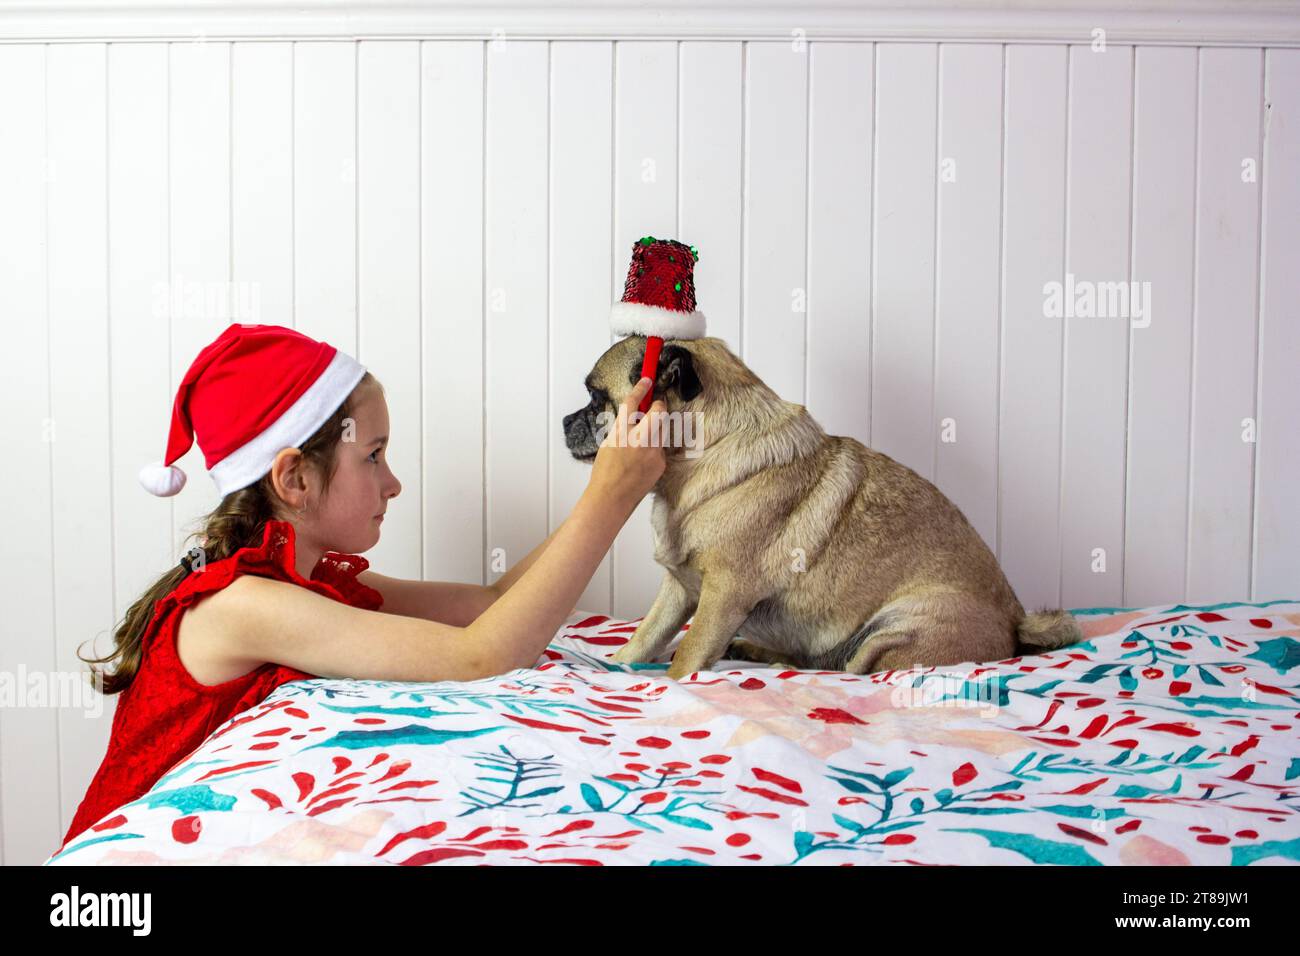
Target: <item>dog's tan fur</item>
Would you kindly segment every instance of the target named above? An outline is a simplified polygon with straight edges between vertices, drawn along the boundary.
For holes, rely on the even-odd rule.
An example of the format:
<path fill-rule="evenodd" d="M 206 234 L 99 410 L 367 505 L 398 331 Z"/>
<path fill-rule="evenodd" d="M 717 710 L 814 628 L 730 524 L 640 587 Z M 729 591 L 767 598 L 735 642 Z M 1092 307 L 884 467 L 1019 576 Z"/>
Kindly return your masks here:
<path fill-rule="evenodd" d="M 992 553 L 958 508 L 931 483 L 912 470 L 851 438 L 827 435 L 803 406 L 781 400 L 717 338 L 672 341 L 665 349 L 655 389 L 671 411 L 695 414 L 698 455 L 685 448 L 669 448 L 666 470 L 655 487 L 652 514 L 656 561 L 667 569 L 657 597 L 630 641 L 612 657 L 623 664 L 657 659 L 690 618 L 692 622 L 667 671 L 674 680 L 709 668 L 725 656 L 807 668 L 845 670 L 853 673 L 998 660 L 1066 645 L 1083 637 L 1070 614 L 1056 609 L 1026 615 Z M 612 346 L 597 362 L 587 382 L 596 389 L 592 405 L 566 418 L 566 437 L 575 456 L 587 459 L 595 447 L 577 418 L 600 404 L 612 412 L 638 379 L 646 339 L 632 335 Z M 683 377 L 694 376 L 697 395 L 683 401 Z"/>

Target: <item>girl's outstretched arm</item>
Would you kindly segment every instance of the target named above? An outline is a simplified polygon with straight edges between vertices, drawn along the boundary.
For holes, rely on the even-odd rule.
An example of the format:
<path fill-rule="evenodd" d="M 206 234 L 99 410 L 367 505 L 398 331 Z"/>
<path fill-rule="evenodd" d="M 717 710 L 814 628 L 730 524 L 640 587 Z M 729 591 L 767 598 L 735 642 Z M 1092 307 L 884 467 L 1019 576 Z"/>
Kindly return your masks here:
<path fill-rule="evenodd" d="M 379 591 L 384 597 L 383 611 L 430 620 L 461 627 L 467 626 L 475 620 L 519 579 L 545 550 L 557 533 L 553 531 L 545 540 L 495 582 L 485 585 L 392 578 L 367 569 L 357 576 L 358 581 Z"/>
<path fill-rule="evenodd" d="M 382 612 L 425 619 L 459 627 L 467 627 L 498 598 L 499 593 L 494 586 L 467 583 L 430 581 L 393 578 L 368 570 L 357 575 L 358 581 L 380 592 L 383 597 Z"/>

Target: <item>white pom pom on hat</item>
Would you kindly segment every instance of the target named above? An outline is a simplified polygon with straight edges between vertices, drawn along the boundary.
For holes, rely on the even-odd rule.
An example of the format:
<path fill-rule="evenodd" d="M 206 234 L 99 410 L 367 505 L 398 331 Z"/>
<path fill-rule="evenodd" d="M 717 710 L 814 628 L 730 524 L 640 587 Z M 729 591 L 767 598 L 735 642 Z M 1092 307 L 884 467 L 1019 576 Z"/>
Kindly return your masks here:
<path fill-rule="evenodd" d="M 186 474 L 174 464 L 193 446 L 197 433 L 207 469 L 222 496 L 250 485 L 267 474 L 281 449 L 301 446 L 343 403 L 367 371 L 355 359 L 331 346 L 283 326 L 231 324 L 195 358 L 178 388 L 174 401 L 166 454 L 162 460 L 142 467 L 138 476 L 141 486 L 156 497 L 175 496 L 186 484 Z"/>
<path fill-rule="evenodd" d="M 169 497 L 175 495 L 184 487 L 187 475 L 176 465 L 164 466 L 161 461 L 144 466 L 139 473 L 139 480 L 142 486 L 153 495 L 161 497 Z"/>

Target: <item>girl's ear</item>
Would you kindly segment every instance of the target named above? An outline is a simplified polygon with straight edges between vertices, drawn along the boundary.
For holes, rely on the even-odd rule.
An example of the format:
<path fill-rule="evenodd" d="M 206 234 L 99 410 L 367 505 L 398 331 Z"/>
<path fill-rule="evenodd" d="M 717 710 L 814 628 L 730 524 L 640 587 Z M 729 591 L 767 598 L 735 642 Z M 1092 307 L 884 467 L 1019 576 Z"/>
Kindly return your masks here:
<path fill-rule="evenodd" d="M 275 457 L 270 472 L 273 486 L 277 496 L 290 508 L 299 509 L 305 506 L 308 490 L 306 478 L 304 473 L 302 452 L 296 448 L 283 448 Z"/>

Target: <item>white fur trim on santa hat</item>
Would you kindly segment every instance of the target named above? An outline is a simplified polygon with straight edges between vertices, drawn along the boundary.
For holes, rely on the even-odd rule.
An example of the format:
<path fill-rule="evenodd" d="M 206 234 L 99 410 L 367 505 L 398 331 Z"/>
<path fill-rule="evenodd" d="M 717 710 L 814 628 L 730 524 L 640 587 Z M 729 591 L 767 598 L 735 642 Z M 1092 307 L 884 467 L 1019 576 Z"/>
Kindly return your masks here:
<path fill-rule="evenodd" d="M 338 351 L 325 369 L 305 392 L 271 425 L 243 446 L 228 454 L 208 471 L 221 496 L 248 486 L 268 473 L 278 452 L 284 448 L 297 447 L 304 443 L 344 401 L 365 374 L 365 368 L 344 352 Z"/>
<path fill-rule="evenodd" d="M 621 301 L 614 303 L 611 313 L 611 329 L 615 335 L 634 335 L 655 336 L 666 339 L 694 339 L 704 337 L 706 326 L 705 316 L 700 310 L 687 313 L 647 304 Z"/>

